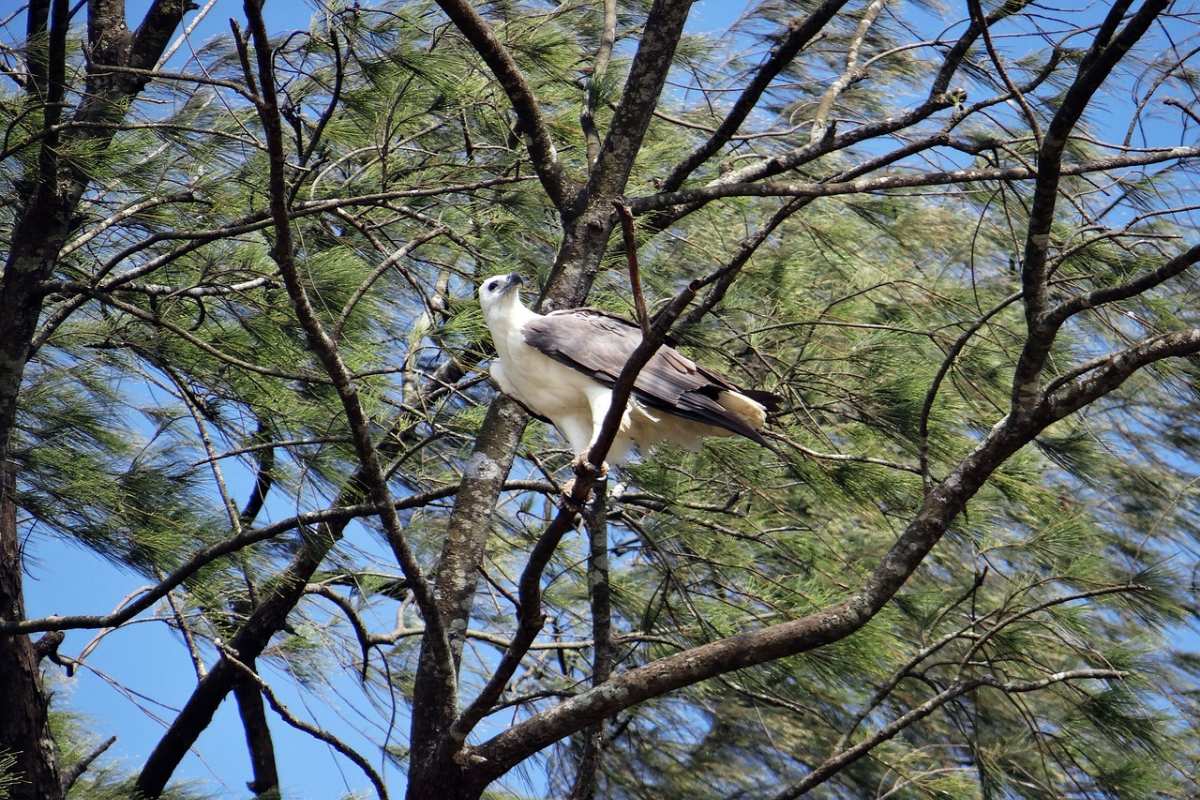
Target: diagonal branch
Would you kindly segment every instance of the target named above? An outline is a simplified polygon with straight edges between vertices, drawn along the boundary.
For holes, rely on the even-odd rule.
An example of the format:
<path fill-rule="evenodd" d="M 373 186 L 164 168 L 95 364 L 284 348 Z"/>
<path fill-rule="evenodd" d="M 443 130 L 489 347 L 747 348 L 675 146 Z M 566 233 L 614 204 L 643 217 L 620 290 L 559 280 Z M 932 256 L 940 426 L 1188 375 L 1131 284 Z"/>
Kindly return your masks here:
<path fill-rule="evenodd" d="M 617 0 L 604 0 L 604 14 L 599 45 L 587 83 L 583 109 L 581 113 L 580 122 L 587 144 L 587 161 L 589 169 L 593 168 L 599 156 L 601 143 L 595 120 L 595 111 L 599 101 L 600 87 L 606 75 L 615 41 L 617 18 Z"/>
<path fill-rule="evenodd" d="M 1149 28 L 1156 18 L 1169 4 L 1169 0 L 1147 0 L 1120 32 L 1109 40 L 1130 2 L 1123 0 L 1113 5 L 1081 64 L 1076 77 L 1064 95 L 1047 129 L 1038 154 L 1037 173 L 1024 248 L 1021 277 L 1028 335 L 1014 372 L 1012 388 L 1012 407 L 1018 411 L 1027 410 L 1038 398 L 1037 382 L 1056 336 L 1058 325 L 1044 318 L 1047 304 L 1047 271 L 1050 236 L 1061 178 L 1069 172 L 1062 167 L 1062 157 L 1070 135 L 1095 93 L 1117 64 Z"/>
<path fill-rule="evenodd" d="M 588 452 L 586 460 L 577 466 L 571 493 L 533 547 L 519 581 L 519 599 L 518 628 L 492 676 L 476 698 L 461 714 L 450 729 L 448 746 L 454 751 L 459 750 L 474 727 L 491 709 L 502 693 L 544 623 L 541 607 L 541 576 L 564 534 L 573 528 L 578 511 L 586 501 L 610 447 L 617 434 L 639 373 L 663 344 L 668 331 L 705 282 L 696 279 L 679 293 L 655 319 L 648 336 L 644 337 L 630 356 L 613 385 L 610 404 L 597 437 Z"/>
<path fill-rule="evenodd" d="M 732 671 L 804 652 L 845 638 L 867 624 L 899 590 L 994 471 L 1046 427 L 1118 386 L 1139 368 L 1160 359 L 1200 352 L 1200 328 L 1165 335 L 1118 354 L 1091 378 L 1081 378 L 1039 404 L 1030 413 L 1004 417 L 943 481 L 926 493 L 919 511 L 863 584 L 849 598 L 801 618 L 697 646 L 617 675 L 603 684 L 518 723 L 472 750 L 480 774 L 494 779 L 532 753 L 603 718 L 648 699 Z"/>
<path fill-rule="evenodd" d="M 1195 245 L 1157 268 L 1123 284 L 1099 289 L 1072 298 L 1063 302 L 1046 313 L 1045 320 L 1048 325 L 1058 326 L 1071 317 L 1087 309 L 1137 296 L 1180 274 L 1200 261 L 1200 245 Z"/>
<path fill-rule="evenodd" d="M 609 130 L 585 190 L 587 199 L 602 201 L 623 192 L 637 155 L 640 150 L 669 70 L 691 6 L 691 0 L 654 0 L 652 5 L 619 102 L 614 112 Z"/>
<path fill-rule="evenodd" d="M 1109 669 L 1078 669 L 1055 673 L 1039 680 L 1029 681 L 1002 681 L 992 676 L 984 676 L 957 682 L 883 727 L 863 741 L 832 756 L 802 779 L 771 796 L 771 800 L 794 800 L 827 780 L 841 770 L 866 755 L 877 746 L 893 738 L 914 723 L 928 716 L 953 699 L 983 687 L 990 687 L 1003 692 L 1016 694 L 1036 691 L 1058 683 L 1075 680 L 1118 680 L 1126 677 L 1127 673 Z"/>
<path fill-rule="evenodd" d="M 663 182 L 663 191 L 677 190 L 692 172 L 727 143 L 754 109 L 773 80 L 797 55 L 838 13 L 849 0 L 826 0 L 807 17 L 791 21 L 788 26 L 788 34 L 780 44 L 773 48 L 768 59 L 758 70 L 750 82 L 742 92 L 725 118 L 709 138 L 675 167 Z"/>
<path fill-rule="evenodd" d="M 1027 180 L 1037 178 L 1039 172 L 1029 167 L 1005 167 L 1001 168 L 978 168 L 922 173 L 904 173 L 845 181 L 819 182 L 781 182 L 719 183 L 672 192 L 629 198 L 625 202 L 636 215 L 665 208 L 730 197 L 755 196 L 800 197 L 824 197 L 885 191 L 894 189 L 996 181 Z M 1061 166 L 1057 176 L 1072 176 L 1123 168 L 1200 157 L 1200 147 L 1182 146 L 1151 151 L 1146 153 L 1097 159 Z"/>
<path fill-rule="evenodd" d="M 117 740 L 117 736 L 111 736 L 96 747 L 77 762 L 62 775 L 62 791 L 65 796 L 70 790 L 96 759 L 111 747 Z"/>
<path fill-rule="evenodd" d="M 565 175 L 549 132 L 540 110 L 539 104 L 528 83 L 509 51 L 498 40 L 492 29 L 467 0 L 437 0 L 438 4 L 483 59 L 504 89 L 518 117 L 520 130 L 524 137 L 533 166 L 549 199 L 560 211 L 565 208 L 573 191 Z"/>
<path fill-rule="evenodd" d="M 848 44 L 844 70 L 828 87 L 819 101 L 810 130 L 810 142 L 818 142 L 824 139 L 830 128 L 828 117 L 837 99 L 859 75 L 858 62 L 859 53 L 864 39 L 886 4 L 886 0 L 872 0 L 864 11 L 854 34 Z"/>
<path fill-rule="evenodd" d="M 379 514 L 379 508 L 372 502 L 349 505 L 339 505 L 290 517 L 260 528 L 252 529 L 199 550 L 186 561 L 166 575 L 156 585 L 116 612 L 105 615 L 81 615 L 59 616 L 20 620 L 0 619 L 0 635 L 58 630 L 106 628 L 119 626 L 153 605 L 202 569 L 220 558 L 257 543 L 269 540 L 289 531 L 322 524 L 342 524 L 352 519 Z M 417 508 L 438 500 L 454 496 L 458 487 L 449 486 L 394 501 L 395 510 Z"/>
<path fill-rule="evenodd" d="M 290 712 L 278 699 L 273 691 L 251 667 L 237 659 L 235 654 L 226 648 L 222 648 L 224 659 L 231 663 L 242 676 L 258 688 L 276 713 L 282 719 L 290 726 L 305 733 L 325 743 L 354 763 L 370 780 L 380 800 L 387 800 L 388 796 L 386 785 L 380 776 L 364 757 L 340 739 L 327 731 L 300 719 Z"/>
<path fill-rule="evenodd" d="M 1076 376 L 1069 372 L 1070 380 L 1051 382 L 1041 402 L 1056 419 L 1062 418 L 1117 388 L 1135 372 L 1145 366 L 1166 358 L 1192 355 L 1200 351 L 1200 327 L 1162 334 L 1143 341 L 1133 346 L 1087 363 Z"/>
<path fill-rule="evenodd" d="M 262 0 L 245 0 L 244 4 L 254 45 L 261 98 L 258 108 L 270 154 L 270 206 L 276 237 L 271 253 L 279 269 L 298 321 L 304 330 L 310 348 L 321 362 L 341 400 L 370 499 L 381 509 L 380 518 L 388 540 L 426 622 L 426 637 L 432 641 L 444 682 L 451 687 L 454 681 L 450 652 L 436 604 L 420 567 L 405 537 L 389 491 L 370 431 L 370 422 L 363 408 L 349 371 L 311 303 L 295 262 L 285 180 L 286 159 L 275 87 L 271 48 L 262 15 Z"/>

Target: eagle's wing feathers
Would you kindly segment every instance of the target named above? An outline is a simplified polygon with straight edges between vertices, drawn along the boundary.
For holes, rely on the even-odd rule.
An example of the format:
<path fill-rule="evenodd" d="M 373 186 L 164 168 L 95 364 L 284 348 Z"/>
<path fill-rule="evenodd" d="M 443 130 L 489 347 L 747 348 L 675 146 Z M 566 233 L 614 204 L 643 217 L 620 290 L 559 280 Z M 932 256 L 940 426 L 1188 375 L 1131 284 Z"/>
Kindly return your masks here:
<path fill-rule="evenodd" d="M 634 386 L 635 397 L 645 406 L 718 427 L 765 445 L 762 435 L 743 416 L 719 401 L 723 392 L 738 393 L 767 408 L 773 408 L 778 399 L 769 393 L 740 389 L 723 376 L 699 366 L 669 346 L 663 345 L 639 373 Z M 553 312 L 528 322 L 522 330 L 525 342 L 555 360 L 583 373 L 611 387 L 641 340 L 641 330 L 635 324 L 604 312 L 591 309 L 573 309 Z"/>

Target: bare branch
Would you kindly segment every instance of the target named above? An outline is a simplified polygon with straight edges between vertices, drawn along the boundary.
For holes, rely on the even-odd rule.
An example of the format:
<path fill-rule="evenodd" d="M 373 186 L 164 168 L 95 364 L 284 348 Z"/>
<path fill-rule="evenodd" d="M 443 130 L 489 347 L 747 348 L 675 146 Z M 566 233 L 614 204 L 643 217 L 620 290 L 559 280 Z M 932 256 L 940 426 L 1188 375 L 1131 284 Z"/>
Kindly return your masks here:
<path fill-rule="evenodd" d="M 1200 245 L 1195 245 L 1157 268 L 1125 283 L 1116 286 L 1101 288 L 1072 298 L 1049 310 L 1045 316 L 1045 325 L 1056 328 L 1071 317 L 1085 310 L 1137 296 L 1179 275 L 1195 264 L 1200 261 Z"/>
<path fill-rule="evenodd" d="M 858 25 L 846 48 L 846 57 L 844 70 L 828 87 L 818 103 L 810 131 L 810 144 L 823 140 L 829 129 L 828 117 L 839 95 L 859 76 L 858 67 L 859 52 L 867 33 L 886 4 L 886 0 L 871 0 L 863 12 Z"/>
<path fill-rule="evenodd" d="M 221 648 L 224 658 L 230 663 L 244 676 L 255 683 L 275 712 L 289 725 L 329 745 L 351 761 L 366 775 L 374 787 L 379 800 L 387 800 L 388 796 L 386 786 L 381 777 L 364 757 L 336 736 L 323 729 L 299 719 L 286 708 L 277 698 L 272 690 L 253 669 L 236 658 L 236 655 L 226 648 Z"/>
<path fill-rule="evenodd" d="M 1094 94 L 1126 52 L 1137 42 L 1168 4 L 1170 0 L 1147 0 L 1110 43 L 1109 38 L 1129 4 L 1123 0 L 1115 3 L 1095 37 L 1091 48 L 1081 63 L 1076 78 L 1063 97 L 1048 127 L 1038 154 L 1036 181 L 1025 241 L 1022 268 L 1022 293 L 1025 307 L 1028 336 L 1014 373 L 1012 395 L 1012 409 L 1023 411 L 1036 401 L 1038 379 L 1055 337 L 1057 328 L 1045 320 L 1047 284 L 1047 259 L 1051 232 L 1061 176 L 1080 173 L 1062 165 L 1062 157 L 1070 135 Z"/>
<path fill-rule="evenodd" d="M 727 143 L 755 107 L 773 80 L 796 56 L 833 18 L 848 0 L 826 0 L 803 20 L 794 20 L 788 24 L 788 36 L 773 49 L 767 61 L 760 67 L 719 126 L 705 142 L 676 166 L 663 181 L 663 190 L 668 192 L 677 190 L 692 172 Z"/>
<path fill-rule="evenodd" d="M 595 112 L 599 99 L 599 88 L 606 75 L 615 40 L 617 19 L 617 0 L 603 0 L 604 14 L 599 45 L 586 86 L 584 104 L 580 119 L 581 127 L 587 142 L 588 168 L 594 168 L 600 152 L 601 142 L 595 123 Z"/>
<path fill-rule="evenodd" d="M 117 740 L 117 736 L 111 736 L 94 748 L 62 775 L 62 791 L 65 796 L 78 780 L 98 757 L 109 749 Z"/>
<path fill-rule="evenodd" d="M 168 573 L 162 581 L 116 612 L 106 615 L 51 616 L 37 619 L 15 620 L 0 620 L 0 634 L 29 633 L 42 631 L 113 627 L 121 625 L 152 605 L 208 564 L 221 557 L 295 529 L 322 523 L 335 523 L 379 513 L 379 509 L 373 502 L 348 506 L 333 506 L 323 510 L 303 513 L 260 528 L 252 529 L 198 551 L 180 566 Z M 451 497 L 456 493 L 457 487 L 450 486 L 393 501 L 396 510 L 419 507 L 440 499 Z"/>
<path fill-rule="evenodd" d="M 1028 167 L 1007 167 L 1003 168 L 978 168 L 926 173 L 908 173 L 837 182 L 819 183 L 795 182 L 731 183 L 712 184 L 702 187 L 627 199 L 625 203 L 635 213 L 640 214 L 673 206 L 684 205 L 727 197 L 752 196 L 807 197 L 825 197 L 886 191 L 891 189 L 973 183 L 977 182 L 1029 180 L 1037 177 L 1038 172 Z M 1200 156 L 1200 147 L 1174 147 L 1140 154 L 1099 159 L 1061 166 L 1058 176 L 1072 176 L 1177 160 L 1192 159 Z"/>

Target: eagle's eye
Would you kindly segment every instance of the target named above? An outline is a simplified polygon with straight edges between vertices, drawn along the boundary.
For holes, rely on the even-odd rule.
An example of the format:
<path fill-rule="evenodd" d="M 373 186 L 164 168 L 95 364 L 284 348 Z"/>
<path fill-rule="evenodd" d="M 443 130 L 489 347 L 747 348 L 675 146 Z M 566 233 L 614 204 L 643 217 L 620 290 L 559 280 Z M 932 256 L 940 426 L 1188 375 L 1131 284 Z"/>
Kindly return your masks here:
<path fill-rule="evenodd" d="M 487 286 L 488 290 L 495 290 L 499 282 L 496 280 L 492 280 L 494 281 L 489 282 Z"/>

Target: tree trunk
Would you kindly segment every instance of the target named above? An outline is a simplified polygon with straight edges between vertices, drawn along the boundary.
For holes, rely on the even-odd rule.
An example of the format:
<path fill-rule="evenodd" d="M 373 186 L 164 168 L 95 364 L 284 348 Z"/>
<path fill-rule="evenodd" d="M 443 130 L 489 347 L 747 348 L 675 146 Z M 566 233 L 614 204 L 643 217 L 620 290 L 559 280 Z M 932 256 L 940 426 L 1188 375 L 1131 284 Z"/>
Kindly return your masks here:
<path fill-rule="evenodd" d="M 11 800 L 57 800 L 63 797 L 61 780 L 48 723 L 48 701 L 42 689 L 38 660 L 33 643 L 27 635 L 0 637 L 0 687 L 4 687 L 3 711 L 0 715 L 0 749 L 14 753 L 17 759 L 16 772 L 21 782 L 10 788 Z M 16 526 L 15 487 L 15 470 L 0 461 L 0 616 L 6 619 L 24 619 L 24 611 L 20 573 L 20 543 Z"/>
<path fill-rule="evenodd" d="M 60 135 L 55 127 L 60 121 L 65 96 L 70 5 L 66 0 L 30 3 L 27 24 L 31 76 L 28 88 L 34 99 L 45 104 L 45 130 L 36 166 L 27 169 L 18 205 L 22 209 L 14 225 L 0 285 L 0 473 L 0 619 L 23 620 L 22 565 L 15 510 L 16 465 L 9 459 L 21 385 L 43 305 L 41 282 L 51 275 L 90 179 L 84 170 L 60 158 Z M 88 3 L 88 39 L 92 61 L 88 68 L 84 96 L 72 119 L 78 123 L 121 121 L 129 101 L 139 93 L 146 80 L 92 68 L 94 64 L 122 64 L 145 69 L 152 68 L 190 4 L 185 0 L 155 0 L 135 34 L 128 32 L 123 3 Z M 0 750 L 15 751 L 24 782 L 12 788 L 15 800 L 55 800 L 64 796 L 48 725 L 48 700 L 41 686 L 35 649 L 27 636 L 2 636 L 0 640 Z M 114 135 L 111 128 L 84 129 L 72 136 L 102 151 Z"/>

